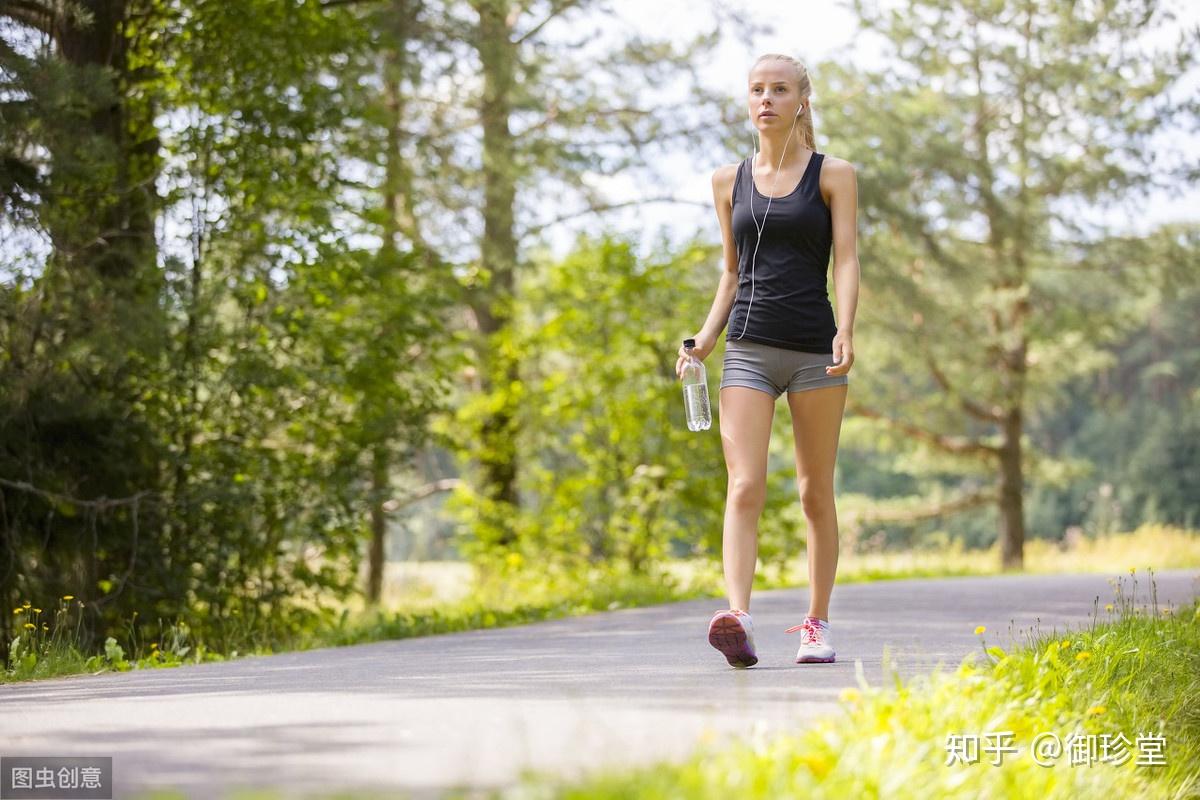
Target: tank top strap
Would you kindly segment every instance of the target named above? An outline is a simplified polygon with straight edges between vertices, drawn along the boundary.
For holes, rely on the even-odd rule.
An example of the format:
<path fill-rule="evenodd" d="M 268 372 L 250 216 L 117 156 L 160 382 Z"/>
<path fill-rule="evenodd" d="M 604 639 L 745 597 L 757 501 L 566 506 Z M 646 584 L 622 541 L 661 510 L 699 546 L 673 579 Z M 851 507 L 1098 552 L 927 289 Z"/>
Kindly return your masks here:
<path fill-rule="evenodd" d="M 824 154 L 819 152 L 814 151 L 811 157 L 812 163 L 808 165 L 802 177 L 802 191 L 806 191 L 815 190 L 819 192 L 819 180 Z"/>
<path fill-rule="evenodd" d="M 745 176 L 751 172 L 746 168 L 749 158 L 745 158 L 739 163 L 736 171 L 735 180 L 731 196 L 731 205 L 737 204 L 739 195 L 744 198 L 748 190 L 745 185 L 746 178 Z"/>

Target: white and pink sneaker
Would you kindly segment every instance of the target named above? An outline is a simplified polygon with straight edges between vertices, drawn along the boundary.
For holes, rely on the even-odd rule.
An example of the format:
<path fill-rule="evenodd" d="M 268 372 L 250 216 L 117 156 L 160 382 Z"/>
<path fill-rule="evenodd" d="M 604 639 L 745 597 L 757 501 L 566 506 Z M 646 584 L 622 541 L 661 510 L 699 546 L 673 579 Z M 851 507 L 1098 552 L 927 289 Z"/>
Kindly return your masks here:
<path fill-rule="evenodd" d="M 753 666 L 758 660 L 755 649 L 754 640 L 753 621 L 749 613 L 741 610 L 723 610 L 715 613 L 709 625 L 708 634 L 709 643 L 721 652 L 732 667 L 743 668 Z"/>
<path fill-rule="evenodd" d="M 831 663 L 835 661 L 835 652 L 830 639 L 830 626 L 828 622 L 815 617 L 807 616 L 802 624 L 789 628 L 784 632 L 789 633 L 801 631 L 801 643 L 796 656 L 796 663 Z"/>

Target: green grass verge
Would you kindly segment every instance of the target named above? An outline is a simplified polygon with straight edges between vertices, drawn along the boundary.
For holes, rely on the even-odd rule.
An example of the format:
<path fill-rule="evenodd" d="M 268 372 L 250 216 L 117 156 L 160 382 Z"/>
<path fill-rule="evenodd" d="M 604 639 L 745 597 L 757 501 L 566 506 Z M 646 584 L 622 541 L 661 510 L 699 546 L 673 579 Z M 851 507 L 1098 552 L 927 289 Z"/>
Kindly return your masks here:
<path fill-rule="evenodd" d="M 706 743 L 686 763 L 657 765 L 623 773 L 601 772 L 578 784 L 560 784 L 545 776 L 527 774 L 519 787 L 492 795 L 497 798 L 592 800 L 635 798 L 653 799 L 856 798 L 1002 797 L 1007 798 L 1200 798 L 1200 608 L 1200 601 L 1180 609 L 1138 608 L 1121 580 L 1114 581 L 1117 597 L 1082 630 L 1029 637 L 1028 643 L 1009 652 L 986 644 L 986 631 L 980 630 L 981 647 L 951 672 L 940 670 L 904 682 L 893 673 L 891 686 L 870 687 L 859 672 L 859 687 L 843 690 L 840 711 L 797 733 L 715 746 Z M 979 738 L 978 762 L 948 764 L 950 735 Z M 1029 751 L 1039 736 L 1053 747 L 1052 734 L 1063 747 L 1057 759 L 1045 752 L 1040 766 Z M 997 766 L 988 743 L 1017 746 L 1018 753 L 1003 753 Z M 1162 742 L 1161 765 L 1138 763 L 1154 759 L 1155 741 Z"/>
<path fill-rule="evenodd" d="M 410 611 L 394 609 L 344 610 L 333 624 L 286 640 L 273 640 L 249 626 L 236 632 L 234 642 L 219 648 L 195 641 L 191 630 L 183 621 L 160 627 L 156 642 L 142 639 L 131 624 L 123 646 L 115 637 L 109 637 L 103 653 L 87 655 L 79 645 L 82 603 L 69 596 L 62 598 L 52 615 L 28 602 L 15 610 L 18 635 L 11 648 L 8 668 L 0 674 L 0 684 L 78 674 L 169 667 L 225 660 L 247 655 L 259 655 L 516 625 L 628 607 L 640 607 L 705 597 L 706 589 L 680 586 L 668 574 L 637 575 L 598 567 L 584 574 L 546 576 L 533 574 L 497 576 L 490 586 L 481 586 L 467 598 Z"/>

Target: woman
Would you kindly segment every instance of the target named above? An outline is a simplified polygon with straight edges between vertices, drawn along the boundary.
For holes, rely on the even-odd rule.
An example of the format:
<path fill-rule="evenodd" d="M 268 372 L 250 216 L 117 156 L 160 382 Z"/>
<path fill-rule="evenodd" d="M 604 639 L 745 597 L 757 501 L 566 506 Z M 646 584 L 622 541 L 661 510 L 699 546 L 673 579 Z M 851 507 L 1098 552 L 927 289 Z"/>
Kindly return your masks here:
<path fill-rule="evenodd" d="M 724 269 L 710 313 L 690 353 L 701 361 L 714 349 L 717 337 L 729 321 L 719 400 L 719 420 L 728 478 L 723 537 L 723 561 L 730 608 L 716 613 L 709 624 L 709 640 L 735 668 L 757 664 L 749 599 L 757 558 L 757 522 L 765 506 L 768 445 L 776 399 L 786 391 L 793 427 L 798 489 L 808 526 L 810 605 L 804 622 L 787 630 L 802 632 L 797 663 L 832 662 L 836 659 L 830 636 L 829 606 L 838 560 L 838 527 L 834 498 L 834 466 L 854 352 L 852 339 L 859 280 L 856 240 L 857 191 L 855 170 L 849 162 L 816 152 L 810 101 L 811 85 L 805 65 L 785 55 L 769 54 L 758 58 L 748 76 L 748 112 L 761 142 L 757 156 L 716 169 L 711 182 L 722 235 Z M 833 276 L 837 307 L 836 323 L 826 286 L 831 249 L 834 254 Z M 681 347 L 676 371 L 681 375 L 686 355 Z"/>

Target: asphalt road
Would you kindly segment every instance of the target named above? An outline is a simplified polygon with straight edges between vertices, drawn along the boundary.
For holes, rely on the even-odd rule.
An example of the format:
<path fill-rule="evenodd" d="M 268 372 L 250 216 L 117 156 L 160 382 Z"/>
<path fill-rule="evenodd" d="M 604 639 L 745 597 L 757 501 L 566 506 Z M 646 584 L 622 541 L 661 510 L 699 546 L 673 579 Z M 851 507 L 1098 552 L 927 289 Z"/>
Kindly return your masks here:
<path fill-rule="evenodd" d="M 987 644 L 1020 645 L 1036 630 L 1064 632 L 1089 625 L 1097 598 L 1102 619 L 1117 574 L 922 579 L 837 585 L 831 603 L 832 638 L 839 658 L 835 664 L 794 664 L 799 634 L 784 635 L 807 611 L 807 589 L 756 592 L 752 604 L 760 662 L 753 669 L 735 670 L 706 642 L 707 621 L 723 602 L 708 600 L 618 611 L 502 629 L 450 634 L 167 669 L 67 678 L 0 686 L 0 756 L 113 756 L 115 797 L 129 797 L 151 788 L 173 788 L 189 797 L 215 798 L 241 787 L 275 787 L 286 797 L 346 791 L 390 790 L 395 797 L 440 797 L 451 787 L 496 787 L 512 784 L 524 767 L 573 777 L 594 769 L 684 757 L 702 740 L 796 728 L 836 708 L 840 689 L 856 685 L 856 663 L 872 686 L 884 681 L 884 650 L 901 676 L 956 666 L 980 645 L 974 627 L 985 624 Z M 1182 605 L 1200 593 L 1200 569 L 1155 573 L 1158 605 Z M 1138 603 L 1150 604 L 1146 579 L 1139 571 Z"/>

